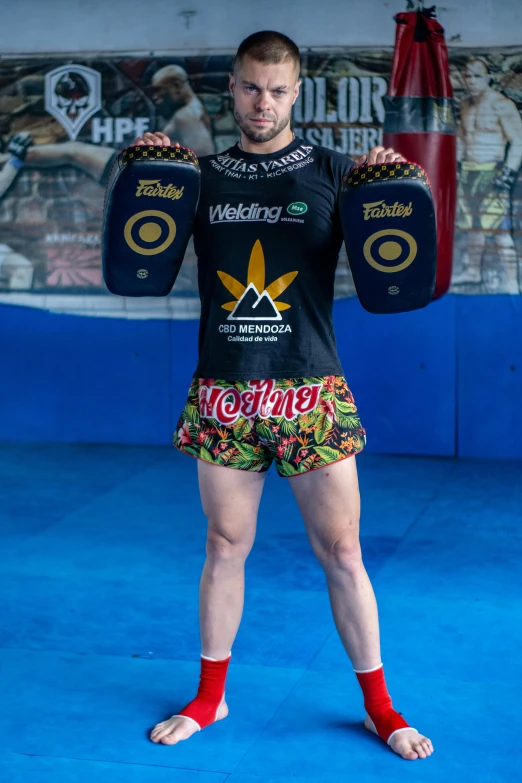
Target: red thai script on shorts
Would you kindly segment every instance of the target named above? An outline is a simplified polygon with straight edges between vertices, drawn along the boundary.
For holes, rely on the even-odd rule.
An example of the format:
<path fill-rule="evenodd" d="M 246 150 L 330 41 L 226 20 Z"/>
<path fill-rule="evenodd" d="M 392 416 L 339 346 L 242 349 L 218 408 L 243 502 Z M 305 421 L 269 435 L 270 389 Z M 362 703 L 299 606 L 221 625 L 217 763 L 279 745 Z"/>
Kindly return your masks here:
<path fill-rule="evenodd" d="M 220 424 L 227 425 L 234 424 L 240 417 L 249 418 L 258 416 L 262 418 L 277 417 L 283 417 L 287 420 L 291 420 L 302 414 L 311 412 L 318 404 L 322 384 L 304 384 L 298 387 L 290 387 L 285 390 L 275 387 L 275 380 L 255 380 L 249 382 L 250 389 L 239 392 L 235 387 L 201 386 L 199 390 L 200 414 L 202 418 L 216 419 Z"/>

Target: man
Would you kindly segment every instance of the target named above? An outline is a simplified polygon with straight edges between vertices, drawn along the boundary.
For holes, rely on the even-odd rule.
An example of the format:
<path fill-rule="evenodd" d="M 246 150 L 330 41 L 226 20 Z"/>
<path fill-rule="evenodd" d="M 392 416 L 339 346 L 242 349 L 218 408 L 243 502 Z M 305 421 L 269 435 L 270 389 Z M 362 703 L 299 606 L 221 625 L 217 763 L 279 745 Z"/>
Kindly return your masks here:
<path fill-rule="evenodd" d="M 29 290 L 32 285 L 34 273 L 33 264 L 24 256 L 16 251 L 8 244 L 0 243 L 0 289 L 8 289 L 12 291 Z M 19 133 L 13 135 L 8 141 L 5 153 L 0 154 L 0 164 L 4 164 L 0 172 L 0 201 L 5 195 L 23 167 L 27 151 L 31 143 L 29 135 L 25 133 Z"/>
<path fill-rule="evenodd" d="M 198 156 L 208 155 L 214 152 L 214 145 L 208 116 L 201 102 L 192 89 L 186 72 L 181 66 L 169 65 L 157 70 L 152 79 L 154 102 L 163 116 L 169 116 L 167 123 L 163 128 L 163 133 L 170 138 L 195 151 Z"/>
<path fill-rule="evenodd" d="M 461 102 L 461 117 L 458 135 L 458 155 L 460 170 L 457 227 L 466 232 L 467 246 L 462 267 L 453 277 L 453 284 L 473 283 L 478 284 L 484 282 L 490 291 L 515 294 L 519 292 L 516 249 L 511 232 L 511 195 L 522 160 L 522 120 L 515 103 L 491 87 L 487 64 L 479 57 L 468 62 L 463 76 L 470 95 Z M 498 253 L 496 266 L 490 279 L 483 279 L 482 260 L 488 235 L 493 237 Z"/>
<path fill-rule="evenodd" d="M 376 600 L 362 560 L 359 539 L 359 494 L 355 456 L 364 446 L 364 432 L 337 356 L 332 325 L 334 273 L 342 238 L 337 202 L 341 179 L 354 163 L 336 152 L 308 145 L 290 131 L 290 111 L 299 91 L 299 52 L 294 42 L 279 33 L 261 32 L 248 37 L 239 48 L 229 85 L 234 99 L 234 116 L 241 131 L 240 142 L 227 152 L 202 159 L 202 191 L 194 230 L 202 305 L 198 366 L 176 437 L 176 447 L 196 457 L 202 502 L 208 521 L 207 555 L 200 587 L 200 613 L 202 644 L 201 679 L 197 697 L 179 713 L 152 729 L 151 740 L 173 745 L 229 713 L 225 700 L 225 678 L 243 607 L 245 561 L 254 541 L 258 507 L 266 470 L 275 459 L 279 474 L 289 478 L 314 551 L 325 571 L 335 623 L 363 690 L 367 716 L 364 723 L 405 759 L 427 758 L 433 752 L 431 741 L 410 727 L 392 707 L 381 664 Z M 369 162 L 394 162 L 402 157 L 379 146 L 369 153 Z M 170 139 L 162 133 L 147 133 L 134 144 L 170 145 Z"/>

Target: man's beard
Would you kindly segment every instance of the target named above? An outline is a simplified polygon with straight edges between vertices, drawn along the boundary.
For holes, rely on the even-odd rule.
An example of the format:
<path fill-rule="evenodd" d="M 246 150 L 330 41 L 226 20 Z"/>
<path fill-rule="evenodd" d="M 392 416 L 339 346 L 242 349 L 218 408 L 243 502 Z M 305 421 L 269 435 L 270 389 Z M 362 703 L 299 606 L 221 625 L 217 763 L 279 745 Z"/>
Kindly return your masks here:
<path fill-rule="evenodd" d="M 282 119 L 269 130 L 262 131 L 261 129 L 258 131 L 253 130 L 246 126 L 246 123 L 239 114 L 235 108 L 234 111 L 234 117 L 237 124 L 241 130 L 250 141 L 256 143 L 262 143 L 270 141 L 285 129 L 290 124 L 290 114 Z"/>

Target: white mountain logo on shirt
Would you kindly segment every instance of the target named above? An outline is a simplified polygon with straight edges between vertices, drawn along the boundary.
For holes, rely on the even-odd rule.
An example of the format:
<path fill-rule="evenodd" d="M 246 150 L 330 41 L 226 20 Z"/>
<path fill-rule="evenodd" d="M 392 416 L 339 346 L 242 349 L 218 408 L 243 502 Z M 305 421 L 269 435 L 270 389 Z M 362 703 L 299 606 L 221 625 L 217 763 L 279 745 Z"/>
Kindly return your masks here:
<path fill-rule="evenodd" d="M 268 320 L 281 321 L 282 317 L 271 297 L 264 291 L 261 295 L 252 282 L 246 288 L 244 293 L 235 305 L 234 309 L 227 320 Z"/>
<path fill-rule="evenodd" d="M 287 273 L 278 278 L 265 288 L 265 260 L 261 243 L 258 239 L 254 244 L 251 254 L 248 269 L 246 286 L 230 275 L 221 271 L 216 272 L 222 283 L 236 299 L 221 306 L 224 310 L 231 311 L 227 320 L 270 321 L 282 321 L 281 311 L 291 309 L 289 304 L 276 301 L 293 281 L 297 275 L 297 271 Z"/>

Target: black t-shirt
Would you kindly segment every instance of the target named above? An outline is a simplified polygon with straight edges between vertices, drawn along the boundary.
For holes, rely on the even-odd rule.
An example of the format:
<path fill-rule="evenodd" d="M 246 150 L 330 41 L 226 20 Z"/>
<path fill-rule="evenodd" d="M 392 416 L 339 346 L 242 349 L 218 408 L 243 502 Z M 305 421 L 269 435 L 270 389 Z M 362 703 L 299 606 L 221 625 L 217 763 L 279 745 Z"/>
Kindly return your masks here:
<path fill-rule="evenodd" d="M 342 177 L 354 163 L 346 156 L 296 139 L 289 146 L 274 153 L 261 155 L 243 152 L 236 145 L 224 153 L 201 157 L 202 185 L 194 232 L 201 302 L 198 377 L 212 377 L 232 380 L 320 376 L 342 373 L 333 331 L 332 314 L 335 271 L 342 242 L 342 233 L 338 209 L 338 195 Z"/>

